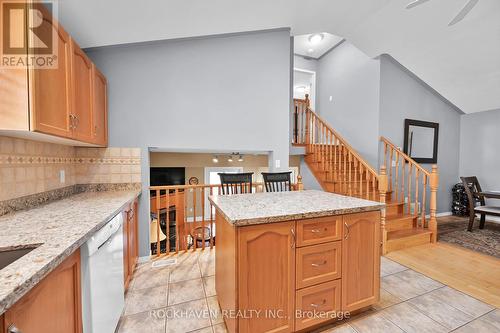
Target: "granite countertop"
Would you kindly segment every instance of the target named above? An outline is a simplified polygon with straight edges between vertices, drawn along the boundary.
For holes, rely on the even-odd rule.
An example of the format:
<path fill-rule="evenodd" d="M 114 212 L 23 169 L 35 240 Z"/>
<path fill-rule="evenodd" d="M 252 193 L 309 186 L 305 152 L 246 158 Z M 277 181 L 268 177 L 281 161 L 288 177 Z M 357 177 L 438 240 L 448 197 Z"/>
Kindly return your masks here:
<path fill-rule="evenodd" d="M 300 191 L 269 193 L 259 193 L 247 194 L 210 196 L 209 199 L 216 208 L 223 214 L 227 221 L 235 226 L 241 226 L 285 221 L 289 220 L 319 217 L 378 210 L 382 209 L 385 205 L 378 202 L 365 200 L 322 191 L 312 190 Z"/>
<path fill-rule="evenodd" d="M 4 268 L 0 270 L 0 314 L 4 313 L 7 309 L 17 301 L 42 279 L 77 249 L 108 221 L 139 195 L 139 190 L 90 192 L 78 194 L 31 209 L 8 214 L 0 217 L 0 251 L 19 248 L 24 248 L 39 244 L 37 248 Z"/>

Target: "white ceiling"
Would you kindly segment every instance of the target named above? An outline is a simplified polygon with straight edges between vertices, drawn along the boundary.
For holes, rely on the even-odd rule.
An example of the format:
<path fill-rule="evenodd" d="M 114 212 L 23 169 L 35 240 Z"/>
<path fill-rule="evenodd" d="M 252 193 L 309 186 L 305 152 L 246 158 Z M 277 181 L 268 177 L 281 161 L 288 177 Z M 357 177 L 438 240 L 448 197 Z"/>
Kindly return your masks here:
<path fill-rule="evenodd" d="M 61 22 L 83 47 L 90 47 L 156 40 L 200 36 L 289 27 L 293 35 L 308 34 L 312 32 L 326 31 L 345 38 L 372 57 L 385 53 L 389 54 L 466 113 L 500 108 L 500 0 L 481 0 L 463 21 L 451 27 L 447 25 L 468 0 L 432 0 L 410 10 L 404 8 L 412 0 L 311 0 L 307 2 L 296 0 L 152 0 L 147 1 L 127 0 L 59 0 L 59 17 Z"/>
<path fill-rule="evenodd" d="M 299 55 L 316 59 L 320 58 L 324 54 L 331 49 L 343 41 L 343 38 L 337 36 L 329 33 L 320 33 L 324 37 L 321 41 L 316 43 L 312 43 L 308 38 L 313 34 L 307 34 L 294 36 L 294 53 Z"/>

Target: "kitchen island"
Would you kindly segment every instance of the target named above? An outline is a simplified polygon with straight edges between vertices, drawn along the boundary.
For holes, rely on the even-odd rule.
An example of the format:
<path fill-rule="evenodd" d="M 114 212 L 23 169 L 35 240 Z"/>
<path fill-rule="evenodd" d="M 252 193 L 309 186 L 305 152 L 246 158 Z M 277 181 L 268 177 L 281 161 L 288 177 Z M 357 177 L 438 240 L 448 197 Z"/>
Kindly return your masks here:
<path fill-rule="evenodd" d="M 233 333 L 288 332 L 307 331 L 341 319 L 350 313 L 370 306 L 379 301 L 380 271 L 380 211 L 385 206 L 379 203 L 320 191 L 295 191 L 293 192 L 244 194 L 228 196 L 214 196 L 209 199 L 216 208 L 217 246 L 216 257 L 216 289 L 219 302 L 228 331 Z"/>

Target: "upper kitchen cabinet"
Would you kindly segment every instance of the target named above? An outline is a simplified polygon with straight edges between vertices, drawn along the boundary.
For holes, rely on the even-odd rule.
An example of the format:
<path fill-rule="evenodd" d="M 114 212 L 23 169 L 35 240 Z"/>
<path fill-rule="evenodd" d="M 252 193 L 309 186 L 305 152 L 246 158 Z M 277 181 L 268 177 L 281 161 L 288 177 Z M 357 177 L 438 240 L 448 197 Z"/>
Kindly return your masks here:
<path fill-rule="evenodd" d="M 32 68 L 28 70 L 29 84 L 31 130 L 38 132 L 69 138 L 73 138 L 73 117 L 72 110 L 71 69 L 71 46 L 70 37 L 63 28 L 51 19 L 48 15 L 44 15 L 42 26 L 45 34 L 50 34 L 55 29 L 57 37 L 54 46 L 57 45 L 58 51 L 57 55 L 58 61 L 58 68 L 36 69 Z"/>
<path fill-rule="evenodd" d="M 75 42 L 74 40 L 71 40 L 71 73 L 72 93 L 73 95 L 71 108 L 73 113 L 69 115 L 72 119 L 73 137 L 80 141 L 89 142 L 93 142 L 92 116 L 93 98 L 93 74 L 92 69 L 93 65 L 91 61 Z"/>
<path fill-rule="evenodd" d="M 19 37 L 16 45 L 22 45 L 18 50 L 17 58 L 35 59 L 50 56 L 57 61 L 57 66 L 35 66 L 31 63 L 23 67 L 13 66 L 0 68 L 0 79 L 3 83 L 0 87 L 0 135 L 19 136 L 45 141 L 53 141 L 65 144 L 93 146 L 107 146 L 107 114 L 106 78 L 97 70 L 92 62 L 59 23 L 54 19 L 43 5 L 28 2 L 34 10 L 26 11 L 26 19 L 22 17 L 10 26 L 16 27 L 10 35 Z M 35 32 L 27 28 L 27 22 L 32 21 L 40 22 Z M 48 44 L 52 54 L 47 54 L 46 50 L 38 46 Z"/>
<path fill-rule="evenodd" d="M 93 129 L 92 127 L 93 135 L 93 142 L 98 145 L 103 146 L 107 146 L 107 81 L 104 75 L 93 65 L 92 71 L 93 73 L 93 105 L 92 110 Z"/>

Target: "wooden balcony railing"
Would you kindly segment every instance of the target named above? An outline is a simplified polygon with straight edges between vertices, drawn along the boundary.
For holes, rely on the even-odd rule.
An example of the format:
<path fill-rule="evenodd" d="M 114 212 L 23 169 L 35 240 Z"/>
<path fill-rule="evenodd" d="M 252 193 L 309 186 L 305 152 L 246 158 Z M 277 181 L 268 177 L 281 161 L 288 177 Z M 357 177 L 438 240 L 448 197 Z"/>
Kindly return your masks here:
<path fill-rule="evenodd" d="M 201 184 L 195 185 L 150 186 L 150 209 L 152 217 L 150 227 L 151 240 L 156 240 L 152 253 L 158 256 L 162 254 L 177 253 L 181 251 L 211 248 L 215 245 L 215 210 L 208 199 L 209 195 L 221 194 L 221 185 L 214 185 Z M 266 191 L 263 183 L 252 183 L 252 193 Z M 291 185 L 291 190 L 302 190 L 301 176 L 299 175 L 296 183 Z"/>
<path fill-rule="evenodd" d="M 437 226 L 436 217 L 438 184 L 439 180 L 437 165 L 433 165 L 429 172 L 387 139 L 381 136 L 380 140 L 383 146 L 384 155 L 383 160 L 383 164 L 387 171 L 388 187 L 388 191 L 391 195 L 392 201 L 405 203 L 406 214 L 417 217 L 418 227 L 423 228 L 427 228 L 433 232 L 433 242 L 436 242 Z"/>

